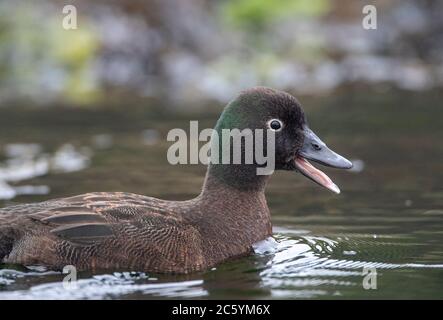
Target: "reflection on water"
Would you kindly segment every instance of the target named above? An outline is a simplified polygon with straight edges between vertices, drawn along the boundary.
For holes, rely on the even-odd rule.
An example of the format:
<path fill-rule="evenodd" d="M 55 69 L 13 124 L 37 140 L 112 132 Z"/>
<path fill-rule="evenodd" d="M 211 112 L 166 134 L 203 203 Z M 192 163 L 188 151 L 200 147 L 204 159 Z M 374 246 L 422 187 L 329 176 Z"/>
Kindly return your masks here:
<path fill-rule="evenodd" d="M 339 197 L 331 194 L 295 173 L 281 172 L 275 174 L 268 188 L 268 202 L 273 216 L 274 238 L 257 244 L 254 255 L 225 263 L 207 272 L 188 275 L 164 275 L 139 273 L 133 270 L 111 273 L 107 271 L 95 274 L 81 273 L 77 290 L 65 290 L 62 284 L 63 274 L 35 268 L 27 269 L 16 266 L 0 266 L 0 299 L 20 298 L 75 299 L 128 298 L 135 299 L 162 298 L 426 298 L 443 298 L 443 191 L 441 185 L 443 177 L 443 146 L 440 142 L 442 111 L 435 96 L 407 97 L 382 95 L 381 98 L 348 96 L 329 101 L 312 101 L 305 103 L 311 126 L 337 151 L 357 160 L 354 172 L 326 170 L 343 191 Z M 18 140 L 13 121 L 22 116 L 3 109 L 11 120 L 3 123 L 4 115 L 0 114 L 3 180 L 15 190 L 25 185 L 50 187 L 50 194 L 27 196 L 16 194 L 15 202 L 29 202 L 93 191 L 127 191 L 171 199 L 187 199 L 198 193 L 206 169 L 202 166 L 169 166 L 166 160 L 166 131 L 178 127 L 187 128 L 189 119 L 199 119 L 195 115 L 178 118 L 151 113 L 147 110 L 122 114 L 109 114 L 102 111 L 76 111 L 80 115 L 68 117 L 79 119 L 64 124 L 65 131 L 57 131 L 62 118 L 48 112 L 44 128 L 30 120 L 23 126 L 31 139 Z M 32 154 L 25 156 L 36 162 L 46 154 L 48 170 L 37 169 L 19 179 L 5 179 L 5 173 L 18 175 L 21 170 L 11 170 L 14 163 L 10 159 L 23 157 L 20 148 Z M 377 275 L 377 289 L 363 289 L 364 268 L 375 268 Z M 212 127 L 217 115 L 215 111 L 210 119 L 203 118 L 201 127 Z M 15 143 L 27 143 L 26 147 L 6 147 Z"/>
<path fill-rule="evenodd" d="M 150 278 L 143 273 L 129 272 L 120 273 L 116 272 L 112 274 L 93 275 L 87 278 L 78 280 L 75 284 L 75 287 L 64 287 L 62 281 L 33 285 L 30 289 L 0 292 L 0 299 L 49 299 L 53 300 L 58 299 L 105 299 L 123 297 L 131 294 L 148 295 L 168 298 L 174 298 L 178 297 L 187 298 L 194 298 L 207 295 L 207 293 L 202 287 L 203 280 L 173 282 L 165 283 L 159 283 L 156 278 Z M 10 270 L 6 270 L 8 273 L 5 278 L 10 277 L 24 278 L 24 274 L 15 271 L 16 275 Z M 40 277 L 48 273 L 39 274 L 34 273 L 31 275 L 26 273 L 26 277 Z M 10 280 L 7 284 L 12 285 Z"/>
<path fill-rule="evenodd" d="M 91 153 L 90 149 L 86 148 L 78 150 L 70 144 L 64 144 L 51 155 L 42 152 L 42 147 L 38 144 L 28 144 L 17 143 L 13 144 L 7 144 L 4 148 L 4 152 L 7 158 L 4 163 L 0 163 L 0 200 L 12 199 L 20 195 L 47 195 L 50 191 L 49 186 L 43 185 L 38 186 L 34 185 L 22 185 L 10 186 L 10 182 L 18 182 L 53 173 L 63 173 L 79 171 L 85 169 L 89 164 Z"/>

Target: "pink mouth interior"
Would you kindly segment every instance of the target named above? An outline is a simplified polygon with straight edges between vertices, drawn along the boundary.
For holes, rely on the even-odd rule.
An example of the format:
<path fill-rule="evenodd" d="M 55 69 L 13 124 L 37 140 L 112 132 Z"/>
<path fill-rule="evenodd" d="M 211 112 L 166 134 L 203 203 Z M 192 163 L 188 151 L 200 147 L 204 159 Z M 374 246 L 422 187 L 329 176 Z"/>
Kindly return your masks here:
<path fill-rule="evenodd" d="M 294 161 L 298 169 L 305 175 L 324 187 L 338 194 L 340 193 L 340 189 L 333 182 L 325 173 L 315 167 L 303 157 L 297 156 Z"/>

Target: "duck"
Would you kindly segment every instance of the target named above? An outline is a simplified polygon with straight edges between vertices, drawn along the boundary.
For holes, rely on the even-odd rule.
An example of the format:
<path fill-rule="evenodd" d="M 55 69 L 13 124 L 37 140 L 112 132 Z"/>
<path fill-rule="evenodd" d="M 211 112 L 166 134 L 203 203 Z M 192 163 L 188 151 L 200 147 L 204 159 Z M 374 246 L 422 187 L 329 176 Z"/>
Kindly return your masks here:
<path fill-rule="evenodd" d="M 0 209 L 0 264 L 37 265 L 60 271 L 66 266 L 74 266 L 78 271 L 115 270 L 130 270 L 157 273 L 185 274 L 207 270 L 229 260 L 252 254 L 254 245 L 272 236 L 271 214 L 265 196 L 266 185 L 272 174 L 257 174 L 258 163 L 209 163 L 201 192 L 193 199 L 182 201 L 164 200 L 137 194 L 121 192 L 94 192 L 36 203 L 15 205 Z M 339 189 L 326 174 L 312 165 L 310 161 L 334 168 L 347 169 L 353 167 L 350 161 L 333 151 L 310 129 L 300 102 L 292 94 L 266 87 L 255 87 L 245 90 L 227 104 L 213 130 L 220 132 L 224 129 L 255 129 L 272 130 L 275 138 L 275 170 L 280 170 L 299 173 L 335 193 L 340 193 Z"/>

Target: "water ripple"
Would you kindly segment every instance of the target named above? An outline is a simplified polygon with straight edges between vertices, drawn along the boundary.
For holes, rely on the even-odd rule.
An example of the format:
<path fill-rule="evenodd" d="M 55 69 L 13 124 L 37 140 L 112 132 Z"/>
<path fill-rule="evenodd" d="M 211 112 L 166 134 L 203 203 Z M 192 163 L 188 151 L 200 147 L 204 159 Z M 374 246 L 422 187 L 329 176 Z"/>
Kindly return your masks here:
<path fill-rule="evenodd" d="M 207 295 L 207 291 L 202 288 L 203 280 L 183 281 L 176 282 L 156 283 L 156 278 L 150 278 L 143 273 L 132 273 L 127 272 L 120 273 L 97 275 L 87 279 L 80 279 L 71 287 L 65 287 L 62 281 L 52 282 L 31 286 L 31 288 L 25 290 L 7 291 L 0 292 L 0 299 L 26 299 L 30 300 L 35 299 L 61 300 L 76 299 L 105 299 L 120 298 L 134 294 L 140 294 L 148 296 L 155 296 L 169 298 L 194 298 Z M 27 276 L 36 276 L 36 273 L 28 273 Z M 8 279 L 5 276 L 0 274 L 0 279 Z M 10 284 L 14 281 L 10 277 L 10 282 L 5 284 Z M 137 283 L 141 281 L 145 281 L 145 283 Z M 41 273 L 38 275 L 42 276 L 45 274 Z M 4 273 L 8 274 L 10 270 Z M 14 274 L 14 270 L 10 273 Z M 23 276 L 22 272 L 19 276 Z"/>

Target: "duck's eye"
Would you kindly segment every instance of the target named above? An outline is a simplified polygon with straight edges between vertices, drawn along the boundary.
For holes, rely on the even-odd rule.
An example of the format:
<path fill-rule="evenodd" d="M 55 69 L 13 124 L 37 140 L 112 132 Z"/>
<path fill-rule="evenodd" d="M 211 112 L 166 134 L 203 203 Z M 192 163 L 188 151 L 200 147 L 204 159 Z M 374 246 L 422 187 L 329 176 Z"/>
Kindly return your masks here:
<path fill-rule="evenodd" d="M 282 122 L 280 120 L 276 119 L 271 119 L 273 120 L 269 121 L 269 126 L 271 130 L 276 131 L 280 131 L 283 126 Z"/>

